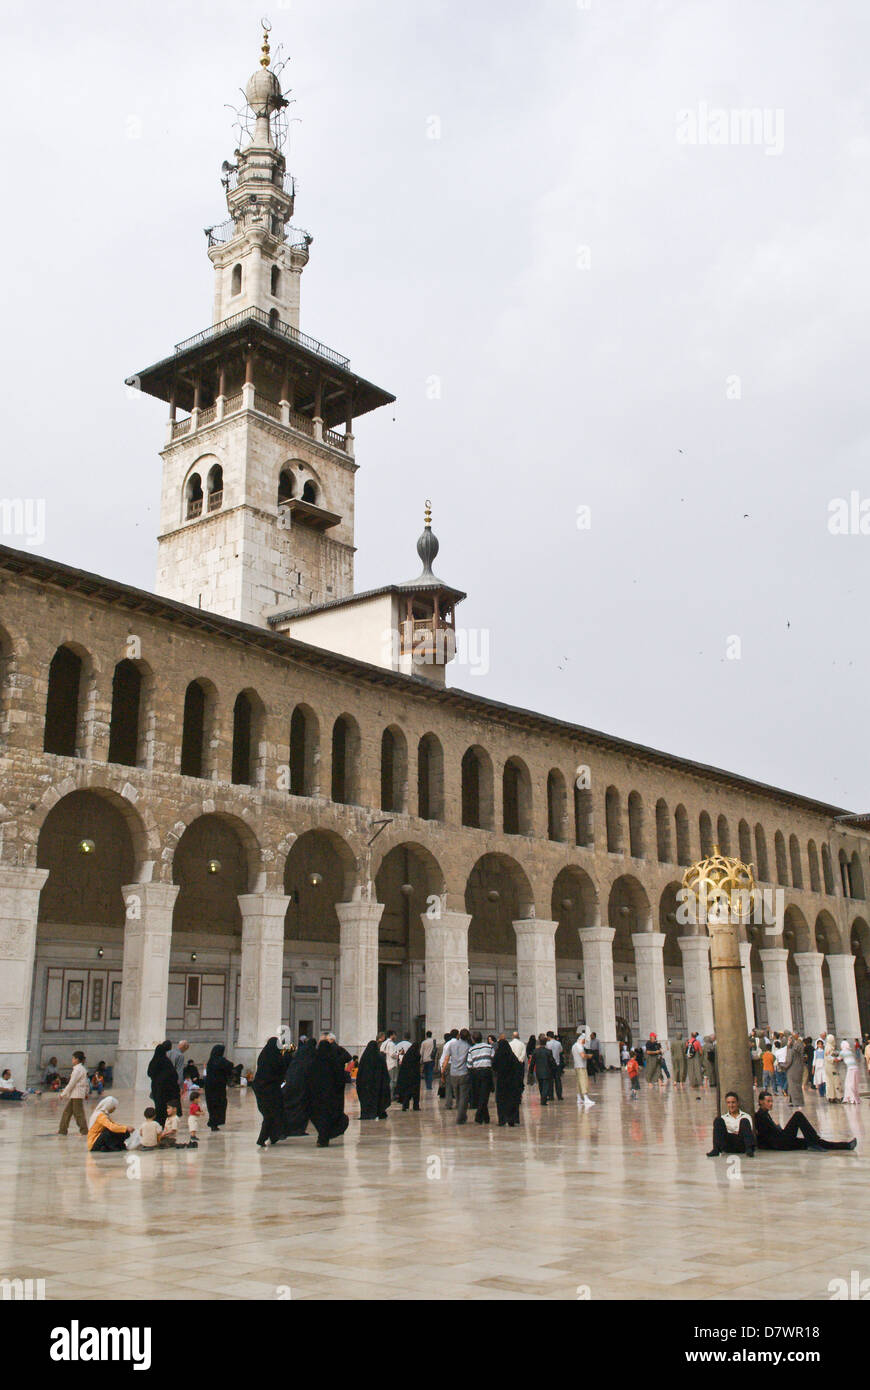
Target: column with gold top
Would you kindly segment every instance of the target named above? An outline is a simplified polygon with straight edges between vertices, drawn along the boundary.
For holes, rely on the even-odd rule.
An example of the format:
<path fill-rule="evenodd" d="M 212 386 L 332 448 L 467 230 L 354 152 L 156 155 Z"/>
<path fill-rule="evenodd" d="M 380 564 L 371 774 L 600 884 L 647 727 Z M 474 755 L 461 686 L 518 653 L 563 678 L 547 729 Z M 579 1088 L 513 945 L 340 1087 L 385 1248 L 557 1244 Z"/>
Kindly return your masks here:
<path fill-rule="evenodd" d="M 740 927 L 750 920 L 755 893 L 755 884 L 751 866 L 721 854 L 717 844 L 711 856 L 690 866 L 682 878 L 684 899 L 690 899 L 700 925 L 706 925 L 710 939 L 710 957 L 720 1113 L 724 1107 L 724 1096 L 729 1091 L 737 1092 L 742 1110 L 753 1110 L 753 1083 L 740 946 Z"/>

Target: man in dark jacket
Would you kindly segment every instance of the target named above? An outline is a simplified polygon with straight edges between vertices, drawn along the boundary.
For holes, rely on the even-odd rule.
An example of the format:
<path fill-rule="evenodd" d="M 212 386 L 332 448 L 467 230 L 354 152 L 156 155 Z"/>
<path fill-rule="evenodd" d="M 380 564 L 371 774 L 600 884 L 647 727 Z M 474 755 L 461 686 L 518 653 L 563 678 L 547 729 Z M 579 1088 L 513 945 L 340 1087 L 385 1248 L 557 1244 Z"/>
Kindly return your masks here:
<path fill-rule="evenodd" d="M 796 1110 L 785 1127 L 778 1126 L 771 1116 L 773 1097 L 769 1091 L 763 1089 L 759 1095 L 759 1108 L 755 1116 L 758 1147 L 762 1149 L 781 1151 L 810 1150 L 817 1151 L 840 1150 L 855 1150 L 857 1143 L 855 1137 L 848 1141 L 827 1141 L 822 1139 L 802 1111 Z"/>

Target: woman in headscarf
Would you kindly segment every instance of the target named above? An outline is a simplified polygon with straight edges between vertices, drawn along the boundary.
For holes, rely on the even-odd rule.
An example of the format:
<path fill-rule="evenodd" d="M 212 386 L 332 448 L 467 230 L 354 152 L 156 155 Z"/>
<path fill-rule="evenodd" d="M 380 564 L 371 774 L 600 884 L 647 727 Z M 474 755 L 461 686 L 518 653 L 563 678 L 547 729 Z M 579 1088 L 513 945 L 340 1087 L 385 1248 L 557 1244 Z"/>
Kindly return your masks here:
<path fill-rule="evenodd" d="M 252 1086 L 259 1110 L 263 1118 L 257 1145 L 264 1149 L 268 1139 L 274 1146 L 282 1136 L 282 1103 L 281 1086 L 286 1070 L 287 1062 L 280 1049 L 277 1037 L 270 1037 L 260 1053 Z"/>
<path fill-rule="evenodd" d="M 673 1079 L 674 1089 L 680 1089 L 684 1087 L 687 1075 L 686 1043 L 680 1031 L 674 1039 L 671 1050 L 671 1054 L 673 1069 Z"/>
<path fill-rule="evenodd" d="M 536 1035 L 531 1034 L 526 1046 L 527 1078 L 528 1085 L 531 1087 L 534 1083 L 535 1054 L 538 1044 Z"/>
<path fill-rule="evenodd" d="M 323 1036 L 318 1043 L 308 1077 L 309 1107 L 310 1118 L 318 1132 L 317 1147 L 326 1147 L 331 1140 L 342 1135 L 348 1127 L 348 1118 L 344 1110 L 345 1083 L 343 1054 L 337 1045 Z"/>
<path fill-rule="evenodd" d="M 858 1061 L 852 1044 L 844 1038 L 841 1043 L 840 1056 L 846 1068 L 843 1096 L 843 1104 L 860 1104 L 860 1099 L 858 1087 L 859 1079 Z"/>
<path fill-rule="evenodd" d="M 314 1039 L 306 1039 L 293 1055 L 287 1067 L 282 1092 L 282 1106 L 283 1112 L 282 1137 L 298 1137 L 306 1134 L 308 1121 L 310 1117 L 308 1080 L 317 1045 Z"/>
<path fill-rule="evenodd" d="M 699 1040 L 696 1033 L 692 1033 L 686 1047 L 688 1084 L 694 1088 L 700 1088 L 702 1084 L 701 1053 Z"/>
<path fill-rule="evenodd" d="M 165 1123 L 167 1105 L 175 1105 L 177 1114 L 181 1112 L 181 1099 L 177 1072 L 167 1057 L 172 1045 L 168 1040 L 158 1045 L 146 1072 L 151 1080 L 151 1096 L 154 1102 L 157 1121 L 162 1128 Z"/>
<path fill-rule="evenodd" d="M 524 1085 L 524 1065 L 515 1055 L 506 1039 L 502 1036 L 496 1044 L 492 1065 L 498 1122 L 499 1126 L 515 1127 L 519 1122 L 519 1111 Z"/>
<path fill-rule="evenodd" d="M 804 1049 L 802 1040 L 795 1034 L 791 1034 L 787 1044 L 785 1064 L 786 1074 L 786 1087 L 791 1107 L 798 1107 L 803 1100 Z"/>
<path fill-rule="evenodd" d="M 825 1097 L 826 1091 L 825 1068 L 825 1046 L 823 1037 L 816 1040 L 813 1056 L 813 1083 L 821 1099 Z"/>
<path fill-rule="evenodd" d="M 418 1043 L 414 1042 L 405 1050 L 400 1066 L 397 1087 L 397 1100 L 401 1102 L 403 1111 L 407 1111 L 413 1101 L 413 1110 L 420 1111 L 421 1065 L 420 1050 Z"/>
<path fill-rule="evenodd" d="M 827 1034 L 825 1042 L 824 1063 L 826 1094 L 826 1098 L 829 1103 L 841 1102 L 843 1098 L 842 1083 L 838 1065 L 839 1058 L 837 1053 L 835 1037 L 831 1034 Z"/>
<path fill-rule="evenodd" d="M 360 1120 L 386 1119 L 388 1108 L 391 1102 L 390 1082 L 385 1057 L 376 1041 L 372 1040 L 367 1045 L 360 1058 L 356 1080 L 356 1088 L 360 1106 Z"/>
<path fill-rule="evenodd" d="M 109 1117 L 117 1107 L 117 1100 L 111 1096 L 105 1096 L 95 1108 L 90 1117 L 90 1125 L 87 1136 L 87 1149 L 92 1152 L 112 1152 L 124 1149 L 127 1138 L 132 1131 L 128 1128 L 116 1124 Z"/>
<path fill-rule="evenodd" d="M 714 1090 L 718 1084 L 715 1035 L 706 1035 L 703 1042 L 702 1065 L 709 1087 Z"/>
<path fill-rule="evenodd" d="M 204 1089 L 208 1114 L 208 1128 L 215 1132 L 226 1123 L 227 1093 L 227 1086 L 233 1073 L 233 1065 L 224 1057 L 225 1049 L 224 1044 L 218 1044 L 213 1047 L 205 1068 Z"/>

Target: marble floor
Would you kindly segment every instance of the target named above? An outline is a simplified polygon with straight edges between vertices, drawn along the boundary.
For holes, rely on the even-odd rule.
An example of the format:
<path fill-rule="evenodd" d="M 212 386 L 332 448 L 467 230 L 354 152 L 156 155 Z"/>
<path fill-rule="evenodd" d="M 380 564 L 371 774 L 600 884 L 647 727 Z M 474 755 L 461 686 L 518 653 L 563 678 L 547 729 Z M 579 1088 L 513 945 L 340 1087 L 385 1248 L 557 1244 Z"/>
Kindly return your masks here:
<path fill-rule="evenodd" d="M 827 1138 L 858 1137 L 858 1153 L 760 1155 L 753 1161 L 707 1160 L 712 1101 L 707 1093 L 645 1092 L 631 1104 L 616 1073 L 597 1081 L 595 1108 L 578 1112 L 573 1074 L 567 1072 L 564 1102 L 541 1109 L 536 1097 L 525 1101 L 521 1129 L 456 1125 L 432 1092 L 419 1113 L 392 1113 L 389 1121 L 360 1124 L 355 1097 L 347 1099 L 351 1123 L 346 1137 L 322 1151 L 307 1137 L 261 1152 L 254 1144 L 258 1118 L 254 1096 L 231 1091 L 227 1129 L 214 1136 L 205 1130 L 198 1151 L 90 1156 L 73 1128 L 66 1140 L 56 1137 L 60 1101 L 45 1095 L 0 1108 L 0 1277 L 45 1280 L 45 1299 L 519 1299 L 828 1299 L 832 1279 L 870 1278 L 870 1108 L 865 1077 L 861 1108 L 826 1105 L 807 1090 L 804 1108 Z M 117 1090 L 120 1122 L 136 1122 L 147 1099 Z M 778 1100 L 775 1115 L 782 1122 L 791 1111 Z"/>

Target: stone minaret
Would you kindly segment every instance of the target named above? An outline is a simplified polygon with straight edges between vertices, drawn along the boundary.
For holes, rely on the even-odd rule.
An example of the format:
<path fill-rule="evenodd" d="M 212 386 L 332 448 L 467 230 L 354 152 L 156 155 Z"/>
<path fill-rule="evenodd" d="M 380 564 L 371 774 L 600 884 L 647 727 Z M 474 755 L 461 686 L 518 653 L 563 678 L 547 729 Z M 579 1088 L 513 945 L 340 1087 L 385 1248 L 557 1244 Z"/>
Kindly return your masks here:
<path fill-rule="evenodd" d="M 299 331 L 300 277 L 309 257 L 310 235 L 288 225 L 294 210 L 294 184 L 281 149 L 280 113 L 287 104 L 277 75 L 271 70 L 268 38 L 265 33 L 260 64 L 245 88 L 250 139 L 222 169 L 230 220 L 207 230 L 208 254 L 215 268 L 214 323 L 177 346 L 173 354 L 129 379 L 131 384 L 169 403 L 169 424 L 165 446 L 156 592 L 222 615 L 265 626 L 270 613 L 346 598 L 353 592 L 354 515 L 353 419 L 395 398 L 351 371 L 349 359 Z"/>

